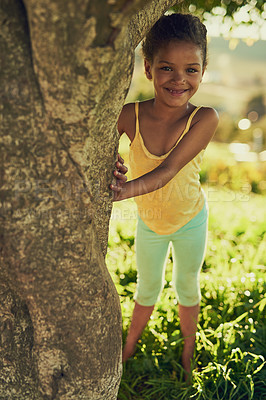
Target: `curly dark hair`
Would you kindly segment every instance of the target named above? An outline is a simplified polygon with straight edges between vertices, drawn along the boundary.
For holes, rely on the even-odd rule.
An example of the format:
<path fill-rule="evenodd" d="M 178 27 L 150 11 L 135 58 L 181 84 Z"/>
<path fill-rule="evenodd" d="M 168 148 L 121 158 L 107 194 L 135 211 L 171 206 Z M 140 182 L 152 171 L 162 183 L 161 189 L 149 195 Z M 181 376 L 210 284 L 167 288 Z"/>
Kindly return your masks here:
<path fill-rule="evenodd" d="M 146 36 L 142 43 L 142 50 L 144 58 L 152 63 L 155 53 L 168 42 L 172 40 L 177 40 L 190 42 L 196 45 L 201 49 L 203 61 L 203 67 L 207 66 L 207 31 L 205 26 L 198 17 L 188 14 L 174 13 L 174 14 L 163 16 L 155 23 Z"/>

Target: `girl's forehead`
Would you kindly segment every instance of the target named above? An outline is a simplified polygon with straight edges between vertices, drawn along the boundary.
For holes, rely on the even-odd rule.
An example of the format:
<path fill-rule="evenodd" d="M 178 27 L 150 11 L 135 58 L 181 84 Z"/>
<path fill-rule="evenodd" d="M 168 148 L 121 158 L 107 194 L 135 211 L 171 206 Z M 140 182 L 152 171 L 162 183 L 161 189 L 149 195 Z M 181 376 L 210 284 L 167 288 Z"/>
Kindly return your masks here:
<path fill-rule="evenodd" d="M 183 41 L 173 40 L 167 43 L 166 43 L 158 48 L 154 56 L 154 60 L 158 61 L 162 56 L 166 57 L 175 58 L 182 54 L 182 56 L 188 57 L 192 57 L 196 59 L 200 59 L 202 62 L 202 53 L 201 48 L 197 45 L 193 43 L 188 41 Z"/>
<path fill-rule="evenodd" d="M 189 41 L 171 40 L 171 41 L 163 43 L 162 46 L 161 46 L 158 48 L 156 53 L 163 52 L 172 52 L 174 53 L 179 51 L 186 52 L 196 52 L 201 51 L 200 47 L 194 43 Z"/>

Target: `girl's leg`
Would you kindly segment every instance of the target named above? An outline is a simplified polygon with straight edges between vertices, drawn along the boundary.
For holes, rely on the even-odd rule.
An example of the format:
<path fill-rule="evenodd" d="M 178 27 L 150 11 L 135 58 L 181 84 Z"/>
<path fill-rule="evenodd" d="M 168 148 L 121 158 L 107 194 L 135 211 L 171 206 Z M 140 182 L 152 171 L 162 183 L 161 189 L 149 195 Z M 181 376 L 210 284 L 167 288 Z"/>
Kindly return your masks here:
<path fill-rule="evenodd" d="M 152 313 L 154 306 L 143 306 L 135 302 L 135 305 L 132 317 L 131 325 L 127 337 L 125 346 L 123 350 L 122 357 L 122 361 L 125 361 L 134 354 L 137 342 L 143 331 Z"/>
<path fill-rule="evenodd" d="M 180 325 L 182 334 L 184 338 L 184 344 L 182 356 L 182 363 L 183 367 L 187 374 L 184 378 L 188 379 L 191 371 L 191 363 L 193 359 L 194 350 L 195 346 L 195 340 L 197 329 L 197 324 L 199 312 L 200 308 L 198 303 L 197 305 L 189 307 L 179 305 L 179 309 Z"/>
<path fill-rule="evenodd" d="M 175 233 L 172 240 L 174 261 L 173 276 L 173 284 L 179 301 L 180 325 L 181 331 L 184 338 L 184 346 L 182 356 L 182 362 L 184 369 L 187 373 L 186 378 L 188 381 L 191 370 L 191 362 L 193 357 L 199 310 L 200 294 L 199 275 L 205 254 L 207 234 L 207 219 L 208 213 L 205 206 L 192 220 Z"/>
<path fill-rule="evenodd" d="M 137 342 L 147 323 L 154 308 L 154 306 L 159 296 L 163 286 L 164 268 L 165 261 L 169 245 L 169 239 L 165 236 L 161 236 L 149 229 L 139 217 L 138 221 L 136 237 L 136 256 L 138 272 L 137 287 L 135 298 L 135 307 L 133 312 L 131 324 L 125 346 L 123 352 L 123 361 L 125 361 L 134 353 Z"/>

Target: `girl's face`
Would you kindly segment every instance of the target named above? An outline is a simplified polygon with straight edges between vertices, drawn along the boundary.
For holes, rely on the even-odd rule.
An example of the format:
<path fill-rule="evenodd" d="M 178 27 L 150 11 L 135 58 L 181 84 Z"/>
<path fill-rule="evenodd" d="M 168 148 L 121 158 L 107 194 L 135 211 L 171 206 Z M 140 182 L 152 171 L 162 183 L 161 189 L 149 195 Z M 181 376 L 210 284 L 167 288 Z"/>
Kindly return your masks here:
<path fill-rule="evenodd" d="M 201 50 L 198 46 L 190 42 L 173 40 L 163 47 L 159 48 L 155 55 L 152 64 L 145 59 L 145 71 L 147 78 L 153 82 L 155 93 L 155 98 L 167 105 L 173 107 L 179 107 L 188 103 L 189 100 L 196 92 L 202 79 L 204 71 L 203 64 L 203 60 Z"/>

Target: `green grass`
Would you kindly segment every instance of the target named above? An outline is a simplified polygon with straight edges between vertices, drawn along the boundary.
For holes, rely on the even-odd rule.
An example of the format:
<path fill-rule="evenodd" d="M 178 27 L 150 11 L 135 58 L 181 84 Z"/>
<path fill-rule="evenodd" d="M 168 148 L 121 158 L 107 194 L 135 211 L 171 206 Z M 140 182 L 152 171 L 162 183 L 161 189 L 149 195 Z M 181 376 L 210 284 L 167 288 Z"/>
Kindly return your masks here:
<path fill-rule="evenodd" d="M 265 284 L 264 280 L 265 268 L 265 197 L 249 193 L 248 195 L 223 189 L 210 190 L 206 185 L 205 190 L 209 199 L 210 216 L 208 249 L 201 276 L 202 299 L 195 353 L 197 367 L 193 373 L 192 385 L 188 387 L 183 380 L 183 372 L 181 364 L 182 338 L 180 331 L 177 303 L 170 284 L 172 262 L 171 255 L 168 261 L 166 272 L 166 285 L 150 321 L 138 344 L 136 355 L 125 364 L 118 400 L 146 399 L 150 400 L 193 399 L 245 400 L 250 399 L 263 400 L 266 396 L 266 373 L 264 365 L 266 344 L 265 337 Z M 120 296 L 123 316 L 123 334 L 125 338 L 134 304 L 133 299 L 136 283 L 135 245 L 136 207 L 132 199 L 119 203 L 115 203 L 111 220 L 108 251 L 106 261 Z"/>

